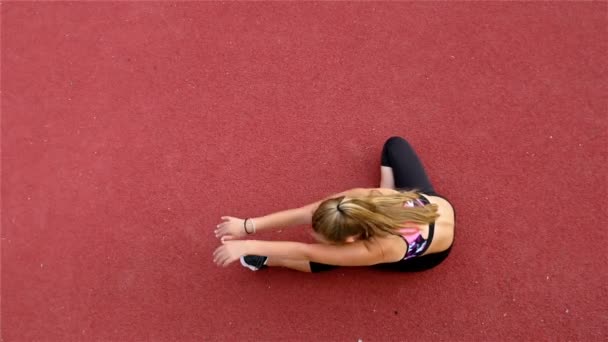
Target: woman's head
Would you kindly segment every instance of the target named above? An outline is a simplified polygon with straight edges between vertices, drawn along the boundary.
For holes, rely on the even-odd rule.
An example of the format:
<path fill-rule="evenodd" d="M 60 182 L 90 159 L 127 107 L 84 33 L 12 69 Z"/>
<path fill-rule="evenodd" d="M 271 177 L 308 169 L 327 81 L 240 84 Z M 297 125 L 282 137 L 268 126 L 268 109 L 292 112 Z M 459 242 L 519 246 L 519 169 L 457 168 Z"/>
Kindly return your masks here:
<path fill-rule="evenodd" d="M 322 202 L 314 213 L 312 219 L 313 230 L 323 241 L 331 243 L 344 243 L 359 239 L 368 239 L 375 236 L 384 236 L 390 234 L 396 234 L 395 230 L 402 227 L 406 222 L 421 223 L 431 223 L 438 217 L 436 205 L 431 204 L 421 207 L 403 207 L 404 202 L 414 199 L 419 196 L 411 191 L 392 195 L 373 194 L 369 196 L 355 198 L 343 196 L 326 200 Z"/>

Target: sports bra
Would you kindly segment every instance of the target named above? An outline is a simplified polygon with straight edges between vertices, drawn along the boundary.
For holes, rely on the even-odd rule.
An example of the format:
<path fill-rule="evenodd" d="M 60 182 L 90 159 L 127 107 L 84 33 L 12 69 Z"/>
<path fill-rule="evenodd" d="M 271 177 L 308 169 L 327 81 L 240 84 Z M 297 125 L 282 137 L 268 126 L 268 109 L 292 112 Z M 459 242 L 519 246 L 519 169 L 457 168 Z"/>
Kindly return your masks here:
<path fill-rule="evenodd" d="M 432 242 L 434 234 L 435 222 L 429 224 L 429 232 L 426 240 L 418 229 L 405 227 L 398 230 L 401 236 L 407 244 L 407 250 L 402 260 L 405 260 L 420 256 L 428 249 Z M 414 207 L 427 205 L 431 203 L 424 196 L 420 195 L 418 199 L 408 201 L 404 203 L 404 207 Z"/>

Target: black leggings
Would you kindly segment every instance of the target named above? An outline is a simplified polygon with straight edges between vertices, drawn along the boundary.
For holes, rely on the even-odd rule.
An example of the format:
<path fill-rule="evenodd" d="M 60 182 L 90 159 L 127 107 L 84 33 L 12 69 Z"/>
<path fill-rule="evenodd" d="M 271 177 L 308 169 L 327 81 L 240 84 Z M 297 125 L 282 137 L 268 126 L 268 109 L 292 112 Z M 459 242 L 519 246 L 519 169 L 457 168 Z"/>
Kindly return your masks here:
<path fill-rule="evenodd" d="M 395 185 L 396 189 L 413 190 L 432 196 L 438 196 L 429 180 L 421 161 L 409 143 L 404 139 L 400 137 L 391 137 L 384 144 L 381 157 L 381 165 L 391 167 L 394 175 Z M 421 271 L 432 268 L 437 265 L 446 258 L 452 247 L 447 250 L 442 252 L 430 254 L 394 263 L 381 264 L 377 266 L 383 269 L 388 269 L 409 272 Z M 335 266 L 312 262 L 310 262 L 311 272 L 319 272 L 335 268 Z"/>
<path fill-rule="evenodd" d="M 414 190 L 430 195 L 437 195 L 426 173 L 421 161 L 409 143 L 404 139 L 400 137 L 391 137 L 385 143 L 382 151 L 381 164 L 383 166 L 392 167 L 396 189 Z"/>

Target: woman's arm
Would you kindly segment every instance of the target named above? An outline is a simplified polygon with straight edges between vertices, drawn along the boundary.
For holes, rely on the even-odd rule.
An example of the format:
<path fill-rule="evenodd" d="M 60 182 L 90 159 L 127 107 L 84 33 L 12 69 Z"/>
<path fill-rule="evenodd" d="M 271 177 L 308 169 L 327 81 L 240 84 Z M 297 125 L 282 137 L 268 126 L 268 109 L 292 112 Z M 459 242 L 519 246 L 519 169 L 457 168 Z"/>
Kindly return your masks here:
<path fill-rule="evenodd" d="M 369 242 L 359 241 L 352 243 L 341 245 L 313 244 L 295 242 L 267 241 L 249 240 L 245 242 L 244 254 L 262 255 L 272 257 L 278 257 L 292 259 L 306 260 L 314 262 L 338 266 L 365 266 L 377 264 L 384 261 L 384 255 L 380 246 Z M 226 244 L 232 243 L 229 240 Z"/>
<path fill-rule="evenodd" d="M 255 225 L 255 231 L 262 231 L 282 227 L 288 227 L 307 224 L 311 223 L 311 217 L 305 207 L 301 207 L 293 209 L 285 210 L 259 217 L 252 218 L 252 223 L 250 231 L 253 229 L 253 225 Z"/>
<path fill-rule="evenodd" d="M 312 216 L 315 211 L 322 202 L 327 199 L 343 196 L 361 196 L 369 193 L 369 189 L 356 188 L 333 195 L 321 200 L 298 208 L 285 210 L 259 217 L 251 218 L 247 223 L 247 232 L 245 230 L 245 223 L 243 219 L 227 216 L 222 217 L 223 222 L 218 225 L 215 233 L 218 238 L 228 235 L 233 236 L 243 236 L 248 232 L 250 233 L 278 228 L 283 228 L 300 225 L 311 224 L 312 220 Z"/>
<path fill-rule="evenodd" d="M 329 196 L 323 199 L 299 208 L 282 211 L 261 217 L 253 218 L 256 230 L 265 230 L 274 228 L 298 225 L 311 224 L 313 214 L 322 202 L 330 198 L 334 198 L 342 196 L 358 196 L 366 194 L 370 191 L 366 189 L 356 188 Z"/>

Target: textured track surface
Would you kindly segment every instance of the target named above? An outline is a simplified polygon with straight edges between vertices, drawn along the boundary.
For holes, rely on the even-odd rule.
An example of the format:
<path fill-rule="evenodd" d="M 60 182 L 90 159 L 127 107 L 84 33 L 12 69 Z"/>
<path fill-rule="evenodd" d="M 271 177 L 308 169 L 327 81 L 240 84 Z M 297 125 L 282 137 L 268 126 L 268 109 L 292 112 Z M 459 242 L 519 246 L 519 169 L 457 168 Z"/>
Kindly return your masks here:
<path fill-rule="evenodd" d="M 291 341 L 462 341 L 557 340 L 605 341 L 607 337 L 607 169 L 607 3 L 246 3 L 8 3 L 2 3 L 2 280 L 2 341 L 286 340 Z M 251 216 L 300 205 L 348 188 L 377 185 L 380 146 L 391 134 L 408 137 L 423 159 L 437 189 L 454 203 L 458 215 L 456 247 L 448 260 L 435 270 L 419 274 L 391 274 L 362 269 L 348 269 L 313 275 L 276 269 L 253 273 L 236 264 L 224 270 L 213 266 L 211 255 L 217 244 L 211 233 L 221 215 Z M 268 239 L 309 239 L 305 229 L 261 234 Z"/>

